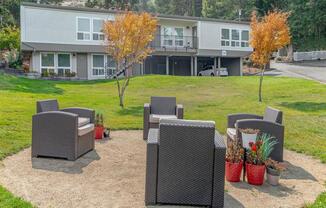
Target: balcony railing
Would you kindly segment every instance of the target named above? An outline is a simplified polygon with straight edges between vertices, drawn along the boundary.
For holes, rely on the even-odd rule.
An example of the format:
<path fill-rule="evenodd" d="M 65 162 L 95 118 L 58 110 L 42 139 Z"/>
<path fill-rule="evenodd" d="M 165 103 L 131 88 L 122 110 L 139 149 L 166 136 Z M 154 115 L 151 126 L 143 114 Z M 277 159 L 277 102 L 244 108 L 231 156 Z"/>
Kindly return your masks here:
<path fill-rule="evenodd" d="M 192 51 L 198 47 L 198 38 L 194 36 L 178 36 L 168 35 L 170 36 L 162 35 L 156 35 L 155 39 L 150 43 L 150 47 L 157 50 L 172 51 L 170 50 L 179 51 Z"/>

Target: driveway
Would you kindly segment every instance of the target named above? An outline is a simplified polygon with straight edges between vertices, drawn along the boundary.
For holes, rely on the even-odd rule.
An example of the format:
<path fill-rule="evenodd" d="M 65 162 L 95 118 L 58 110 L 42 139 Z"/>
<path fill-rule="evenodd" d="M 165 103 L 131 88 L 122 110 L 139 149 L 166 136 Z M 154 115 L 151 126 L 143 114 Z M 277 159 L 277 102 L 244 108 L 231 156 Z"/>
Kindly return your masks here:
<path fill-rule="evenodd" d="M 277 76 L 284 76 L 302 78 L 319 81 L 319 82 L 324 83 L 326 84 L 326 61 L 324 60 L 322 61 L 318 61 L 306 63 L 307 62 L 299 63 L 279 63 L 271 62 L 271 68 L 276 69 L 274 70 L 266 73 L 266 75 Z"/>

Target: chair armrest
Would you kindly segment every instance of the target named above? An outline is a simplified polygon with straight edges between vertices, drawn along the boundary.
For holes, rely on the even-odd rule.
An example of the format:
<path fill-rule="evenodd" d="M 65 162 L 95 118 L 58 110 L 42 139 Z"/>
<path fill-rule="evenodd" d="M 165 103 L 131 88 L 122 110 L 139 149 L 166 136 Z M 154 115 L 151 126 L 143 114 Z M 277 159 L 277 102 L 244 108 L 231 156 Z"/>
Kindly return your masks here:
<path fill-rule="evenodd" d="M 228 121 L 227 126 L 229 128 L 235 128 L 235 124 L 237 120 L 248 119 L 263 119 L 263 117 L 258 115 L 252 114 L 248 114 L 243 113 L 239 114 L 229 114 L 227 117 L 227 123 Z"/>
<path fill-rule="evenodd" d="M 83 108 L 71 107 L 73 108 L 67 108 L 61 109 L 61 111 L 66 112 L 77 114 L 80 117 L 85 117 L 90 118 L 90 122 L 93 123 L 95 123 L 95 110 L 91 109 Z"/>
<path fill-rule="evenodd" d="M 159 129 L 153 128 L 151 130 L 150 128 L 148 135 L 147 144 L 154 144 L 154 145 L 159 143 Z"/>
<path fill-rule="evenodd" d="M 145 204 L 147 205 L 151 205 L 156 204 L 157 188 L 157 174 L 158 162 L 158 158 L 159 144 L 158 146 L 159 130 L 157 129 L 150 129 L 148 135 L 147 145 L 146 174 L 145 196 Z"/>
<path fill-rule="evenodd" d="M 57 111 L 51 111 L 47 112 L 44 112 L 33 115 L 32 120 L 32 150 L 41 151 L 53 151 L 53 149 L 60 147 L 64 147 L 65 150 L 70 150 L 66 152 L 71 153 L 70 158 L 75 158 L 77 153 L 77 148 L 78 126 L 78 115 L 72 113 Z M 63 149 L 59 151 L 64 151 Z"/>
<path fill-rule="evenodd" d="M 184 110 L 183 105 L 179 104 L 177 104 L 176 109 L 176 115 L 178 119 L 183 119 L 184 114 Z"/>
<path fill-rule="evenodd" d="M 215 149 L 226 149 L 226 145 L 225 144 L 224 139 L 217 130 L 216 132 L 215 130 L 215 136 L 214 141 Z"/>
<path fill-rule="evenodd" d="M 149 117 L 150 113 L 151 105 L 149 103 L 145 103 L 144 106 L 144 116 L 146 113 Z"/>
<path fill-rule="evenodd" d="M 147 139 L 148 135 L 149 125 L 149 120 L 150 116 L 151 106 L 149 103 L 145 103 L 144 106 L 143 121 L 143 138 L 144 140 Z"/>
<path fill-rule="evenodd" d="M 225 176 L 225 160 L 226 148 L 223 137 L 216 131 L 215 132 L 215 136 L 214 140 L 215 146 L 214 161 L 214 165 L 213 186 L 213 195 L 212 206 L 215 207 L 223 208 L 224 206 L 224 196 Z"/>

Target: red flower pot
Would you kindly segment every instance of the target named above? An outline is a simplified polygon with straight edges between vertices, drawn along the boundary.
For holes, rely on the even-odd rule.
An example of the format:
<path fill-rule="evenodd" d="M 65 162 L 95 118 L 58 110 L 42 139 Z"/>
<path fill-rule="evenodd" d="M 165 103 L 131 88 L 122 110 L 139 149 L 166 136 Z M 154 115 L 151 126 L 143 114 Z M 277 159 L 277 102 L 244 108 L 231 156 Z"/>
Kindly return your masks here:
<path fill-rule="evenodd" d="M 265 165 L 255 165 L 246 163 L 246 170 L 247 180 L 249 184 L 256 185 L 262 185 L 264 181 L 265 169 Z"/>
<path fill-rule="evenodd" d="M 243 165 L 243 161 L 241 161 L 238 163 L 234 163 L 226 161 L 225 164 L 226 177 L 227 181 L 232 182 L 239 182 L 242 170 Z"/>
<path fill-rule="evenodd" d="M 104 129 L 104 127 L 102 126 L 96 126 L 95 129 L 95 139 L 103 139 Z"/>

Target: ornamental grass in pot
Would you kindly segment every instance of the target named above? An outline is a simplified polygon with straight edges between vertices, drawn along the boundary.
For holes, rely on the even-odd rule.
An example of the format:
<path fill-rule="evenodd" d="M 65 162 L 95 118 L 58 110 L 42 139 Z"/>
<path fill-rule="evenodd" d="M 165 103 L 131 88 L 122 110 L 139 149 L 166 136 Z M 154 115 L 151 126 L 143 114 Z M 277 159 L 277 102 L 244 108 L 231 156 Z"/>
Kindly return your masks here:
<path fill-rule="evenodd" d="M 269 158 L 265 163 L 267 175 L 267 182 L 271 185 L 275 186 L 279 184 L 279 181 L 281 174 L 286 168 L 285 164 L 271 159 Z"/>
<path fill-rule="evenodd" d="M 255 142 L 259 133 L 259 130 L 258 129 L 254 129 L 248 128 L 246 129 L 240 129 L 241 134 L 242 138 L 242 143 L 244 148 L 249 148 L 249 145 L 247 145 L 251 142 Z"/>
<path fill-rule="evenodd" d="M 232 182 L 239 182 L 242 170 L 243 164 L 243 159 L 244 151 L 238 139 L 234 141 L 232 141 L 228 144 L 226 156 L 225 171 L 226 169 L 226 177 L 227 181 Z"/>
<path fill-rule="evenodd" d="M 256 141 L 254 142 L 250 142 L 249 144 L 249 148 L 247 151 L 246 170 L 247 180 L 249 184 L 256 185 L 262 185 L 264 181 L 265 169 L 265 163 L 273 149 L 273 146 L 277 143 L 274 139 L 273 141 L 271 136 L 267 134 L 263 134 L 258 136 Z"/>

